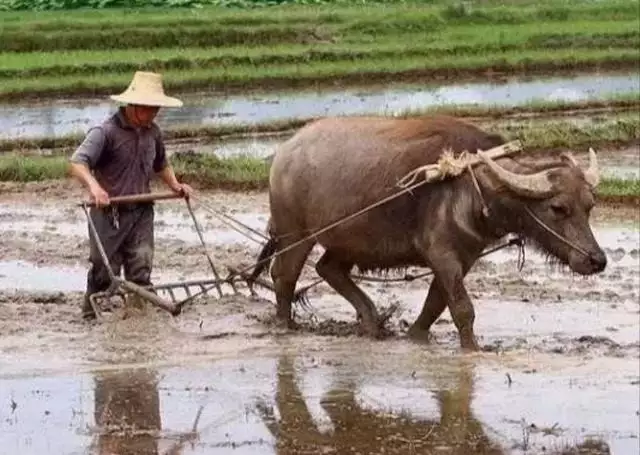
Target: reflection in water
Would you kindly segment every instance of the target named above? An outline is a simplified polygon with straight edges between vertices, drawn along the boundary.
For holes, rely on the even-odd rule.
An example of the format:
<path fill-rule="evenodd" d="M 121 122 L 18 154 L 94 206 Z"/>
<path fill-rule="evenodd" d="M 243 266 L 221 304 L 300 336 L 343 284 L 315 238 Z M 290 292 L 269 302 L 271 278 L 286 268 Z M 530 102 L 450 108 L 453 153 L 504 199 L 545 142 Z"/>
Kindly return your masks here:
<path fill-rule="evenodd" d="M 427 453 L 435 449 L 447 449 L 446 453 L 463 454 L 503 454 L 502 449 L 486 435 L 480 422 L 475 418 L 471 409 L 473 390 L 473 371 L 467 366 L 460 368 L 451 386 L 434 392 L 441 418 L 429 420 L 414 419 L 404 415 L 396 416 L 379 411 L 363 408 L 357 401 L 354 380 L 333 388 L 322 398 L 320 404 L 331 420 L 334 430 L 328 434 L 318 431 L 297 383 L 291 359 L 283 356 L 279 361 L 276 401 L 280 419 L 276 420 L 274 411 L 261 404 L 260 411 L 267 426 L 276 439 L 276 454 L 281 455 L 291 455 L 305 453 L 351 453 L 372 454 L 377 453 L 398 454 Z"/>
<path fill-rule="evenodd" d="M 412 359 L 387 353 L 386 359 L 370 358 L 363 362 L 340 361 L 334 372 L 340 379 L 324 386 L 324 379 L 330 376 L 323 367 L 303 375 L 297 372 L 292 358 L 283 356 L 273 360 L 270 351 L 255 359 L 216 361 L 206 368 L 179 367 L 171 371 L 164 370 L 161 382 L 153 369 L 126 369 L 95 374 L 91 384 L 93 399 L 85 400 L 85 378 L 32 378 L 25 376 L 0 381 L 0 424 L 0 453 L 27 455 L 62 454 L 129 455 L 188 455 L 235 454 L 239 455 L 354 454 L 427 454 L 520 455 L 524 454 L 577 455 L 602 455 L 611 453 L 605 442 L 588 440 L 600 432 L 620 447 L 616 453 L 631 453 L 637 445 L 636 431 L 619 419 L 629 419 L 617 401 L 624 395 L 592 395 L 593 387 L 623 390 L 611 379 L 591 384 L 578 375 L 574 393 L 564 385 L 559 385 L 560 395 L 549 393 L 547 381 L 517 381 L 509 394 L 499 389 L 482 374 L 484 362 L 458 358 L 442 361 L 434 357 L 411 379 Z M 522 410 L 551 409 L 558 407 L 558 421 L 571 421 L 571 435 L 544 435 L 544 427 L 533 428 L 530 449 L 524 452 L 520 435 L 511 432 Z M 323 389 L 319 405 L 330 420 L 332 429 L 324 432 L 313 400 L 308 400 L 304 393 L 307 386 Z M 414 410 L 394 416 L 384 410 L 400 406 Z M 374 402 L 366 391 L 369 387 L 383 391 Z M 326 364 L 336 364 L 336 357 L 326 352 Z M 572 410 L 578 403 L 588 403 L 571 416 Z M 353 358 L 367 357 L 353 349 Z M 88 422 L 83 418 L 87 411 L 94 416 Z M 555 422 L 542 413 L 540 421 Z M 588 441 L 575 446 L 575 440 L 584 438 Z M 563 378 L 573 377 L 572 373 L 563 372 Z M 83 430 L 95 427 L 89 435 Z M 599 410 L 605 413 L 594 419 Z M 524 398 L 515 399 L 516 392 Z"/>
<path fill-rule="evenodd" d="M 320 399 L 320 405 L 329 417 L 334 430 L 323 432 L 318 429 L 299 386 L 292 359 L 283 355 L 278 361 L 275 403 L 277 410 L 269 407 L 263 402 L 258 404 L 257 410 L 268 429 L 275 439 L 275 453 L 279 455 L 320 454 L 428 454 L 443 453 L 461 455 L 503 455 L 526 452 L 532 447 L 512 446 L 507 449 L 489 437 L 472 410 L 474 391 L 474 374 L 472 365 L 460 363 L 454 372 L 442 375 L 436 381 L 437 385 L 432 392 L 440 415 L 429 419 L 419 419 L 406 414 L 395 415 L 363 407 L 356 398 L 356 384 L 352 379 L 335 385 Z M 559 443 L 557 447 L 542 448 L 543 452 L 552 455 L 607 455 L 611 453 L 607 444 L 599 440 L 588 439 L 580 444 Z"/>
<path fill-rule="evenodd" d="M 117 454 L 122 455 L 158 455 L 157 436 L 162 426 L 160 411 L 160 403 L 157 374 L 154 370 L 139 369 L 137 370 L 122 370 L 102 372 L 94 378 L 95 387 L 94 416 L 99 432 L 94 453 L 101 455 Z"/>
<path fill-rule="evenodd" d="M 156 370 L 145 368 L 130 369 L 99 372 L 94 375 L 94 407 L 93 411 L 97 434 L 91 448 L 91 453 L 97 455 L 182 455 L 185 444 L 198 438 L 197 428 L 203 407 L 198 410 L 191 432 L 173 432 L 169 447 L 159 451 L 159 442 L 167 437 L 163 434 L 158 374 Z"/>

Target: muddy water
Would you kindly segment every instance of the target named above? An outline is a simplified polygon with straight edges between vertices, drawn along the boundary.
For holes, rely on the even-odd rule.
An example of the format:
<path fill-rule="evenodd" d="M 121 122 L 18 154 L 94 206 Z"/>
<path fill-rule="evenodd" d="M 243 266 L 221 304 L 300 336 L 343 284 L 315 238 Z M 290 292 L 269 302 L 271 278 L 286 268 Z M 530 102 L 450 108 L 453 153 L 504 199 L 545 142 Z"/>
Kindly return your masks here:
<path fill-rule="evenodd" d="M 338 343 L 331 352 L 297 349 L 285 342 L 279 354 L 248 355 L 242 361 L 214 360 L 198 366 L 105 368 L 81 373 L 65 372 L 46 377 L 23 377 L 0 379 L 2 402 L 17 405 L 3 408 L 0 439 L 4 452 L 27 455 L 93 453 L 116 454 L 279 454 L 324 453 L 397 454 L 420 453 L 491 454 L 550 453 L 573 446 L 590 437 L 603 440 L 615 454 L 633 454 L 637 447 L 636 387 L 623 380 L 617 380 L 594 367 L 568 361 L 559 372 L 556 358 L 549 356 L 522 361 L 484 357 L 474 359 L 437 355 L 414 346 L 403 348 L 386 343 L 387 352 L 378 347 L 366 349 L 354 342 L 355 348 L 349 356 L 343 343 Z M 601 363 L 601 369 L 615 370 L 617 375 L 634 377 L 634 370 L 615 359 Z M 504 373 L 510 372 L 513 382 L 508 386 Z M 597 410 L 584 411 L 597 402 Z"/>
<path fill-rule="evenodd" d="M 252 97 L 225 96 L 202 93 L 183 95 L 186 106 L 180 109 L 163 111 L 158 120 L 162 126 L 244 123 L 250 124 L 292 118 L 342 114 L 392 114 L 409 109 L 419 109 L 432 106 L 462 104 L 495 104 L 512 106 L 526 103 L 532 99 L 577 101 L 609 96 L 615 94 L 640 91 L 640 83 L 636 73 L 624 73 L 613 75 L 585 75 L 525 80 L 516 78 L 503 83 L 474 83 L 459 85 L 428 85 L 401 87 L 390 90 L 363 89 L 256 95 Z M 106 100 L 88 100 L 64 102 L 57 100 L 39 104 L 0 105 L 0 138 L 47 136 L 58 136 L 86 131 L 89 126 L 101 121 L 114 110 L 114 106 Z"/>
<path fill-rule="evenodd" d="M 39 266 L 30 262 L 18 261 L 0 261 L 0 289 L 36 291 L 50 291 L 65 292 L 82 290 L 85 285 L 86 275 L 83 270 L 72 267 L 63 267 Z"/>
<path fill-rule="evenodd" d="M 406 326 L 418 315 L 430 280 L 401 284 L 361 283 L 380 309 L 400 304 L 389 323 L 390 337 L 374 343 L 355 335 L 354 310 L 322 284 L 310 294 L 310 309 L 295 308 L 300 331 L 287 333 L 272 325 L 272 296 L 262 289 L 256 298 L 245 292 L 188 306 L 178 319 L 150 309 L 124 319 L 119 311 L 97 324 L 83 325 L 78 316 L 86 243 L 82 212 L 60 209 L 61 202 L 26 193 L 0 198 L 1 242 L 0 291 L 0 454 L 159 453 L 204 454 L 403 454 L 441 453 L 466 454 L 548 454 L 589 442 L 594 450 L 605 443 L 614 454 L 637 454 L 640 392 L 640 305 L 640 235 L 638 215 L 597 209 L 593 221 L 595 233 L 611 260 L 605 273 L 585 279 L 547 265 L 542 256 L 527 248 L 523 271 L 517 271 L 517 248 L 493 254 L 478 263 L 465 281 L 476 308 L 476 332 L 485 351 L 475 355 L 460 355 L 456 330 L 447 310 L 433 329 L 433 341 L 426 346 L 406 340 Z M 208 274 L 187 214 L 176 202 L 158 203 L 158 277 Z M 264 226 L 265 195 L 232 195 L 217 193 L 210 196 L 224 210 L 256 228 Z M 251 259 L 258 252 L 229 234 L 207 237 L 216 260 L 234 264 Z M 230 230 L 197 205 L 197 215 L 207 232 Z M 316 277 L 310 269 L 305 269 L 304 282 Z"/>

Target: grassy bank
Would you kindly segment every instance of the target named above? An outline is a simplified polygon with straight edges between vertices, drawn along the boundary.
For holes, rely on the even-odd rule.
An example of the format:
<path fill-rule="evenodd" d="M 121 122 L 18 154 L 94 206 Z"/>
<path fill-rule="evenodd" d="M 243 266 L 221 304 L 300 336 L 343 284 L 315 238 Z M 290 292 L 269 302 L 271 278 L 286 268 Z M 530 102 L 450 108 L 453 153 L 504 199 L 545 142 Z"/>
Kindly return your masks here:
<path fill-rule="evenodd" d="M 262 159 L 247 157 L 236 157 L 221 159 L 209 155 L 195 154 L 174 155 L 172 162 L 178 177 L 200 189 L 221 189 L 235 191 L 264 190 L 268 189 L 268 164 Z M 17 155 L 0 156 L 0 182 L 34 182 L 67 178 L 67 160 L 63 157 L 28 157 Z M 597 190 L 597 195 L 600 202 L 636 206 L 640 204 L 640 180 L 613 178 L 603 178 Z"/>
<path fill-rule="evenodd" d="M 478 4 L 470 8 L 436 2 L 382 3 L 360 5 L 278 6 L 258 10 L 207 6 L 198 10 L 178 9 L 101 10 L 0 13 L 3 25 L 0 31 L 0 99 L 20 99 L 31 96 L 74 95 L 103 95 L 124 88 L 135 69 L 162 70 L 169 90 L 211 89 L 218 90 L 244 90 L 258 88 L 298 87 L 335 82 L 363 83 L 409 79 L 474 77 L 489 72 L 511 74 L 525 72 L 534 73 L 574 69 L 637 69 L 640 34 L 637 25 L 637 7 L 630 2 L 617 1 L 604 3 L 579 2 L 575 4 L 551 3 L 512 5 Z"/>
<path fill-rule="evenodd" d="M 640 138 L 640 119 L 636 114 L 640 106 L 640 94 L 632 93 L 604 99 L 575 102 L 563 101 L 534 101 L 518 106 L 491 106 L 463 105 L 430 107 L 426 109 L 382 114 L 408 118 L 431 114 L 443 114 L 466 118 L 507 135 L 528 140 L 531 147 L 580 147 L 590 141 L 596 146 L 616 146 L 623 145 Z M 267 133 L 287 133 L 301 127 L 313 118 L 295 118 L 250 125 L 246 124 L 211 126 L 181 126 L 165 130 L 164 134 L 169 145 L 173 141 L 196 140 L 202 143 L 214 143 L 228 138 Z M 1 139 L 0 152 L 25 152 L 33 153 L 44 149 L 57 154 L 68 153 L 82 141 L 82 133 L 56 137 Z M 570 116 L 576 114 L 601 115 L 592 122 L 576 126 L 569 119 L 550 121 L 543 118 L 566 115 Z M 542 117 L 536 121 L 527 121 L 528 117 Z"/>
<path fill-rule="evenodd" d="M 504 52 L 495 54 L 479 54 L 454 56 L 431 60 L 428 56 L 416 57 L 400 53 L 395 57 L 355 60 L 351 59 L 319 62 L 265 65 L 240 65 L 220 66 L 202 69 L 195 63 L 193 69 L 163 71 L 167 90 L 183 92 L 197 90 L 226 91 L 296 89 L 334 84 L 365 85 L 373 83 L 391 83 L 401 81 L 417 81 L 433 79 L 445 79 L 449 80 L 471 78 L 487 72 L 503 75 L 512 74 L 543 74 L 570 70 L 593 71 L 616 70 L 634 70 L 638 68 L 638 51 L 631 49 L 597 50 L 560 49 L 552 52 L 545 50 Z M 131 79 L 131 72 L 120 72 L 82 76 L 45 76 L 34 78 L 0 79 L 0 100 L 15 102 L 35 98 L 85 96 L 103 96 L 123 90 Z M 155 69 L 141 64 L 140 69 Z"/>

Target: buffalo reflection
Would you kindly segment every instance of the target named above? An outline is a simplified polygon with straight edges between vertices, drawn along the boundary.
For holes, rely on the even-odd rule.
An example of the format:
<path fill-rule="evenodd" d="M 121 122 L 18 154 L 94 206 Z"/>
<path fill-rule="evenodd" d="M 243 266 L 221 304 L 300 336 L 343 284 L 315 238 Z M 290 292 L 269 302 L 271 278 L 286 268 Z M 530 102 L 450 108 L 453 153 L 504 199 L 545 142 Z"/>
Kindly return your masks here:
<path fill-rule="evenodd" d="M 320 404 L 330 418 L 334 429 L 329 435 L 318 431 L 297 384 L 291 358 L 281 357 L 278 364 L 278 378 L 276 398 L 280 419 L 276 421 L 272 410 L 261 404 L 258 408 L 265 423 L 277 441 L 276 448 L 278 455 L 290 455 L 306 453 L 321 453 L 404 454 L 427 453 L 437 448 L 447 449 L 447 453 L 499 455 L 503 454 L 498 445 L 492 442 L 484 432 L 480 423 L 472 414 L 471 405 L 473 383 L 472 372 L 467 368 L 461 368 L 449 390 L 441 390 L 435 393 L 441 416 L 439 420 L 423 420 L 410 418 L 404 415 L 394 416 L 361 407 L 356 400 L 355 385 L 353 381 L 340 388 L 333 388 L 321 400 Z"/>
<path fill-rule="evenodd" d="M 449 382 L 449 386 L 441 388 L 433 393 L 441 413 L 439 419 L 416 419 L 404 415 L 394 416 L 362 407 L 356 400 L 355 384 L 352 380 L 344 386 L 331 389 L 320 401 L 321 406 L 332 422 L 333 432 L 323 433 L 318 430 L 297 383 L 293 363 L 289 357 L 283 356 L 278 361 L 277 388 L 275 402 L 281 418 L 276 419 L 272 408 L 261 403 L 256 407 L 263 421 L 276 440 L 276 454 L 281 455 L 316 454 L 400 454 L 404 455 L 442 453 L 465 455 L 505 455 L 510 453 L 488 437 L 480 423 L 471 410 L 473 391 L 473 372 L 469 365 L 461 365 Z M 547 449 L 547 453 L 558 455 L 609 455 L 610 451 L 607 444 L 597 441 L 587 441 L 576 446 L 567 446 L 559 452 Z"/>

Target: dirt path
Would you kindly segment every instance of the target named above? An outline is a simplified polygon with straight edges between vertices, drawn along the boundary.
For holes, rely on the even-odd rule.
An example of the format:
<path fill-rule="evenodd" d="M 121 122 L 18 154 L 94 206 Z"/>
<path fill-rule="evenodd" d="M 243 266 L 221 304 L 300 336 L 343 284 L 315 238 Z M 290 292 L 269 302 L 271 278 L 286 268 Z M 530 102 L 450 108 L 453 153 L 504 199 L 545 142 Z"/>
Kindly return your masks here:
<path fill-rule="evenodd" d="M 200 403 L 209 405 L 203 416 L 208 429 L 191 453 L 212 453 L 232 446 L 262 448 L 258 453 L 311 453 L 380 453 L 411 453 L 408 447 L 427 450 L 449 447 L 451 453 L 525 453 L 545 453 L 595 437 L 607 443 L 617 455 L 637 446 L 638 360 L 640 246 L 637 211 L 597 208 L 593 221 L 595 231 L 611 262 L 602 275 L 585 279 L 549 267 L 541 256 L 527 249 L 524 269 L 518 272 L 516 248 L 496 253 L 479 262 L 465 281 L 475 303 L 477 331 L 484 352 L 466 357 L 458 352 L 457 334 L 447 310 L 434 329 L 434 341 L 428 345 L 413 344 L 405 336 L 407 326 L 419 313 L 430 280 L 399 284 L 362 283 L 381 309 L 399 304 L 389 324 L 390 337 L 375 343 L 357 336 L 353 309 L 322 284 L 310 293 L 310 310 L 296 309 L 301 331 L 287 334 L 271 325 L 274 309 L 269 293 L 211 298 L 189 307 L 177 318 L 152 310 L 91 325 L 82 324 L 78 312 L 85 271 L 86 231 L 82 211 L 71 205 L 83 195 L 79 187 L 55 184 L 45 191 L 4 192 L 0 197 L 0 288 L 0 447 L 12 447 L 13 453 L 71 453 L 91 444 L 123 445 L 142 444 L 143 436 L 101 427 L 91 408 L 105 390 L 136 395 L 128 400 L 148 401 L 140 390 L 155 390 L 162 402 L 162 429 L 150 439 L 166 447 L 176 442 L 177 433 L 188 431 Z M 179 200 L 158 203 L 156 280 L 160 281 L 211 276 L 188 215 Z M 236 233 L 195 204 L 216 264 L 244 265 L 254 262 L 259 246 Z M 204 199 L 260 231 L 265 226 L 267 207 L 266 194 L 204 193 Z M 375 447 L 368 445 L 372 435 L 364 430 L 341 440 L 340 423 L 345 417 L 376 434 L 395 427 L 397 431 Z M 464 414 L 466 434 L 445 423 L 447 412 Z M 256 398 L 277 409 L 283 421 L 260 413 Z M 26 422 L 38 414 L 47 433 Z M 315 271 L 306 267 L 303 281 L 315 279 Z M 389 421 L 383 412 L 391 410 L 403 418 Z M 310 420 L 290 420 L 307 409 Z M 334 428 L 333 438 L 322 431 L 328 425 Z M 472 400 L 473 413 L 460 407 Z M 248 420 L 241 418 L 244 409 L 253 416 Z M 353 392 L 358 406 L 346 400 Z M 148 370 L 162 379 L 148 379 Z M 439 421 L 435 427 L 421 419 Z"/>

